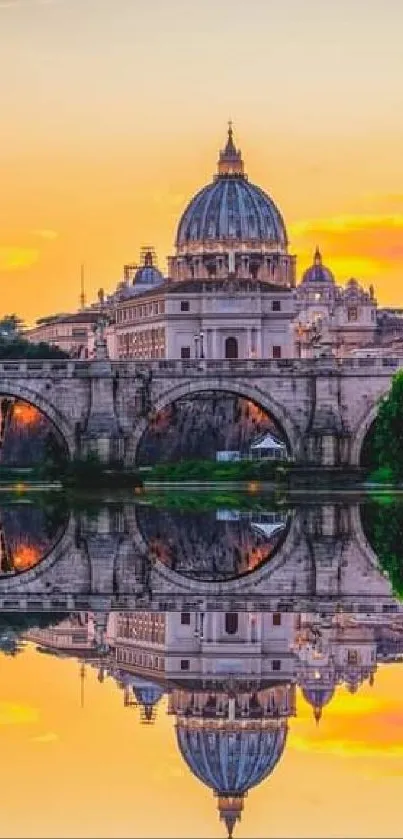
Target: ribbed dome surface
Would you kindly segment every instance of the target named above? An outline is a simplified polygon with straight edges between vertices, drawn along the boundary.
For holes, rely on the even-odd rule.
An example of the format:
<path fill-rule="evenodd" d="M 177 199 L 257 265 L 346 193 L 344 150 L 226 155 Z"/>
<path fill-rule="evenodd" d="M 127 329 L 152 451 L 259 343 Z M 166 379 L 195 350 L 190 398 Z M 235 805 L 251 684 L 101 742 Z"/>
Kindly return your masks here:
<path fill-rule="evenodd" d="M 210 730 L 206 728 L 189 728 L 179 722 L 177 726 L 177 739 L 182 756 L 196 777 L 219 795 L 242 795 L 259 783 L 272 772 L 282 754 L 285 744 L 287 731 L 286 721 L 272 728 L 263 727 L 259 730 Z"/>
<path fill-rule="evenodd" d="M 283 248 L 287 247 L 287 235 L 285 225 L 281 215 L 271 198 L 262 190 L 248 181 L 244 176 L 235 175 L 220 176 L 212 183 L 203 188 L 190 202 L 179 223 L 176 243 L 178 247 L 194 242 L 210 242 L 216 240 L 234 240 L 263 242 Z"/>

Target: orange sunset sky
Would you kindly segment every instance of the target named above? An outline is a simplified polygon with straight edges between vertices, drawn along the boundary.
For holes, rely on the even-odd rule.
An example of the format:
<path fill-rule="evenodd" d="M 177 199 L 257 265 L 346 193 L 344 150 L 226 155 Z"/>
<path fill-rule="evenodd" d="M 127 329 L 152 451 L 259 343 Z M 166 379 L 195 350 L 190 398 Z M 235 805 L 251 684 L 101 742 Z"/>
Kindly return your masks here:
<path fill-rule="evenodd" d="M 0 836 L 5 837 L 108 837 L 185 837 L 225 839 L 225 827 L 219 822 L 214 794 L 190 772 L 180 755 L 175 736 L 175 718 L 166 714 L 166 697 L 158 705 L 155 725 L 146 726 L 139 724 L 139 708 L 123 706 L 123 695 L 112 678 L 101 684 L 94 669 L 87 667 L 84 708 L 80 707 L 79 661 L 35 653 L 33 645 L 14 659 L 0 655 L 0 739 L 2 755 L 2 812 Z M 241 823 L 236 826 L 235 839 L 292 837 L 402 837 L 401 795 L 403 772 L 403 708 L 401 700 L 403 685 L 403 664 L 380 665 L 372 688 L 365 683 L 354 696 L 340 686 L 317 727 L 311 709 L 298 692 L 297 717 L 291 718 L 285 750 L 273 774 L 248 793 Z"/>
<path fill-rule="evenodd" d="M 165 256 L 172 251 L 177 221 L 189 198 L 214 174 L 218 149 L 224 144 L 227 119 L 232 118 L 250 179 L 269 191 L 285 216 L 292 250 L 298 254 L 299 273 L 307 266 L 316 243 L 341 282 L 354 275 L 366 285 L 374 283 L 380 304 L 402 305 L 401 284 L 403 264 L 403 51 L 401 46 L 403 3 L 392 0 L 223 0 L 0 0 L 0 101 L 2 105 L 0 149 L 0 251 L 1 313 L 16 311 L 31 323 L 37 316 L 78 307 L 80 263 L 85 262 L 87 297 L 92 300 L 100 286 L 113 291 L 124 263 L 138 259 L 140 246 L 151 243 L 157 248 L 160 266 L 166 269 Z"/>

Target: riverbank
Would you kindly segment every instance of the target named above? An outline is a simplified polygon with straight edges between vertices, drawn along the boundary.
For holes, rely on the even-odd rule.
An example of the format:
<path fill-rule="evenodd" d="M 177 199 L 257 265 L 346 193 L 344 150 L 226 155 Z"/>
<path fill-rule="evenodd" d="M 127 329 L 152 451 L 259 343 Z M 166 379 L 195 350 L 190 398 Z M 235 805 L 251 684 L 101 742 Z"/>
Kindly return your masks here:
<path fill-rule="evenodd" d="M 302 487 L 323 488 L 358 486 L 364 483 L 366 476 L 365 470 L 358 468 L 334 467 L 321 467 L 289 462 L 257 461 L 222 462 L 208 461 L 185 460 L 175 463 L 160 463 L 153 467 L 141 470 L 145 488 L 160 484 L 183 485 L 191 486 L 196 483 L 240 483 L 261 482 L 285 489 Z"/>
<path fill-rule="evenodd" d="M 202 486 L 231 488 L 235 486 L 244 491 L 253 492 L 255 484 L 264 485 L 266 490 L 297 491 L 340 490 L 373 488 L 399 489 L 400 483 L 392 480 L 390 472 L 386 470 L 369 471 L 361 468 L 323 467 L 292 463 L 259 461 L 224 462 L 185 460 L 174 463 L 161 463 L 154 466 L 125 469 L 118 467 L 107 468 L 93 457 L 83 460 L 76 460 L 59 465 L 45 464 L 33 468 L 15 467 L 0 467 L 0 488 L 13 486 L 16 490 L 28 485 L 32 488 L 50 487 L 71 490 L 123 490 L 152 489 L 160 487 L 176 489 L 181 488 L 192 489 Z"/>
<path fill-rule="evenodd" d="M 33 488 L 45 487 L 55 489 L 59 488 L 64 489 L 132 489 L 143 487 L 143 480 L 137 469 L 106 468 L 97 461 L 89 459 L 68 462 L 59 467 L 47 464 L 37 467 L 26 468 L 12 467 L 0 467 L 0 488 L 13 487 L 17 490 L 26 486 Z"/>

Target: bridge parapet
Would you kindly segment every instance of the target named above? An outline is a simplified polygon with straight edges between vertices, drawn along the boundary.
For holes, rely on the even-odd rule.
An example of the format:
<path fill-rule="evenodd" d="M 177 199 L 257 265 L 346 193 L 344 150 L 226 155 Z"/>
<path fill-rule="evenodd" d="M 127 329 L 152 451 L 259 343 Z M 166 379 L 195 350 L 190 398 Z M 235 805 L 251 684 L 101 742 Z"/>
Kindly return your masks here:
<path fill-rule="evenodd" d="M 350 375 L 354 373 L 365 374 L 365 370 L 375 374 L 388 376 L 391 372 L 403 367 L 403 358 L 387 357 L 330 358 L 324 357 L 315 359 L 256 359 L 218 360 L 206 359 L 202 360 L 190 359 L 127 360 L 107 362 L 108 368 L 114 373 L 127 377 L 135 378 L 138 373 L 150 372 L 159 376 L 178 374 L 186 377 L 219 372 L 236 376 L 242 373 L 250 373 L 262 376 L 316 375 L 327 374 L 331 372 Z M 99 365 L 99 360 L 16 360 L 0 360 L 0 377 L 16 378 L 28 376 L 33 378 L 52 377 L 56 375 L 61 378 L 92 378 Z"/>

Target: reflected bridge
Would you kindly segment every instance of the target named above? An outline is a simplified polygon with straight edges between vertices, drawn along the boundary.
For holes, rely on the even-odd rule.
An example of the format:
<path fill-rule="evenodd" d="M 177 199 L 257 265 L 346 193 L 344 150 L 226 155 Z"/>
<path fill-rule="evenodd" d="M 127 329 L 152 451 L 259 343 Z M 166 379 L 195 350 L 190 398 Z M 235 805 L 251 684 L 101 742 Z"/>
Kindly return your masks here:
<path fill-rule="evenodd" d="M 0 576 L 0 607 L 3 611 L 46 610 L 64 611 L 89 610 L 150 609 L 163 612 L 206 609 L 234 611 L 319 611 L 325 614 L 334 614 L 341 610 L 348 612 L 384 613 L 402 610 L 394 596 L 390 580 L 382 569 L 362 530 L 359 498 L 350 502 L 332 499 L 319 504 L 288 502 L 279 507 L 267 500 L 267 508 L 258 512 L 220 509 L 191 515 L 182 511 L 156 508 L 148 501 L 103 504 L 97 509 L 70 512 L 63 527 L 57 529 L 52 546 L 46 545 L 44 555 L 32 567 Z"/>

